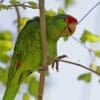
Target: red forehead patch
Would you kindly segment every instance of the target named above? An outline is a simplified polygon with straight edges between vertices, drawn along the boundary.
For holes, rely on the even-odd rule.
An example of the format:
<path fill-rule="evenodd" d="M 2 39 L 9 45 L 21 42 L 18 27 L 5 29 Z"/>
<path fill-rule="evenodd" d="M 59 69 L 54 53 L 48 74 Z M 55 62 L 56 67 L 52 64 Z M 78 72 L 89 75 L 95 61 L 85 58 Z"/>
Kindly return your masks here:
<path fill-rule="evenodd" d="M 66 21 L 66 22 L 70 24 L 74 22 L 77 24 L 78 24 L 78 23 L 77 19 L 71 16 L 67 16 Z"/>

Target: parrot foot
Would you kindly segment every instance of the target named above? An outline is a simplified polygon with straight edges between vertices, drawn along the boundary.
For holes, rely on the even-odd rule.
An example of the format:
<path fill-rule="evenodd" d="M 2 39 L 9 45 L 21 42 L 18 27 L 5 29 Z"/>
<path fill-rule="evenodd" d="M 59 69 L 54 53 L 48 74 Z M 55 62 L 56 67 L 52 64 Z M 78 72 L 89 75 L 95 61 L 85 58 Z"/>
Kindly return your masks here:
<path fill-rule="evenodd" d="M 67 55 L 63 55 L 61 56 L 57 56 L 59 57 L 55 58 L 52 64 L 52 68 L 53 70 L 55 66 L 57 73 L 59 70 L 59 60 L 65 58 L 69 57 Z"/>

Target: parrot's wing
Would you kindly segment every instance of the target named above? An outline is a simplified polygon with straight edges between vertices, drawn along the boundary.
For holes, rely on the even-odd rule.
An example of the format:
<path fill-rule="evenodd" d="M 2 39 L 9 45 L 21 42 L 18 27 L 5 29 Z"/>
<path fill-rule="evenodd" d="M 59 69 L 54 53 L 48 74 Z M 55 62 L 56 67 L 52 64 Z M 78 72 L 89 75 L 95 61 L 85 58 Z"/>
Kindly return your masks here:
<path fill-rule="evenodd" d="M 10 66 L 8 72 L 8 77 L 7 84 L 9 85 L 11 81 L 15 76 L 16 72 L 24 61 L 25 61 L 25 59 L 30 52 L 31 45 L 32 43 L 30 42 L 33 42 L 33 40 L 31 41 L 30 37 L 32 37 L 29 35 L 35 35 L 30 33 L 34 33 L 36 31 L 36 27 L 35 23 L 39 22 L 38 21 L 38 18 L 34 19 L 36 20 L 31 20 L 27 22 L 27 23 L 24 27 L 19 34 L 15 45 L 14 52 L 13 56 L 12 57 Z"/>

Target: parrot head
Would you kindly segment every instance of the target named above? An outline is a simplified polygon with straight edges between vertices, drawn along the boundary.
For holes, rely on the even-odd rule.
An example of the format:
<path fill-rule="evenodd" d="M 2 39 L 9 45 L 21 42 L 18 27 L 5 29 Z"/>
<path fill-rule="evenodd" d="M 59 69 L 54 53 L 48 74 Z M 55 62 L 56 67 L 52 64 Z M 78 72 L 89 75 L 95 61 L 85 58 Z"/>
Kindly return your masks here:
<path fill-rule="evenodd" d="M 65 31 L 66 31 L 66 32 L 69 36 L 73 34 L 75 32 L 76 28 L 76 26 L 78 23 L 77 19 L 70 15 L 66 15 L 65 21 L 68 25 L 68 26 Z"/>
<path fill-rule="evenodd" d="M 57 16 L 65 21 L 65 24 L 66 22 L 68 26 L 65 28 L 65 32 L 67 36 L 68 36 L 72 35 L 75 31 L 76 27 L 78 23 L 77 19 L 70 15 L 65 14 L 61 14 Z"/>

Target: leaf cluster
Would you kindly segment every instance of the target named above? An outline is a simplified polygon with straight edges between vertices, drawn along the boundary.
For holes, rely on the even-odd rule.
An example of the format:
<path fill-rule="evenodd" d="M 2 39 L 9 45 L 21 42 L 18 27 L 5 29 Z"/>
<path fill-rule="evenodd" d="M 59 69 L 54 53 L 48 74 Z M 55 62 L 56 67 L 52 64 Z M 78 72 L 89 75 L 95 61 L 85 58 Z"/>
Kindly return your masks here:
<path fill-rule="evenodd" d="M 45 11 L 45 14 L 49 16 L 54 16 L 60 14 L 64 14 L 65 12 L 63 8 L 59 7 L 56 13 L 53 9 L 52 11 L 52 9 L 48 10 Z"/>
<path fill-rule="evenodd" d="M 84 31 L 80 38 L 81 43 L 86 44 L 87 42 L 91 44 L 95 43 L 100 42 L 100 36 L 96 35 L 93 33 L 87 30 L 84 30 Z M 78 80 L 84 80 L 86 82 L 90 82 L 92 78 L 90 77 L 92 77 L 91 74 L 92 73 L 85 73 L 81 75 L 78 77 Z M 99 73 L 100 73 L 100 64 L 98 67 L 98 64 L 97 66 L 95 62 L 91 62 L 90 66 L 87 66 L 90 68 L 94 70 Z M 89 53 L 90 51 L 93 55 L 94 53 L 95 58 L 100 58 L 100 50 L 96 49 L 91 50 L 93 49 L 89 49 Z"/>
<path fill-rule="evenodd" d="M 12 50 L 13 46 L 12 40 L 12 36 L 10 31 L 4 31 L 0 32 L 0 61 L 4 63 L 5 63 L 9 62 L 10 58 L 10 55 L 8 55 L 8 51 L 9 52 Z"/>
<path fill-rule="evenodd" d="M 0 62 L 5 64 L 9 63 L 12 55 L 10 54 L 9 56 L 9 51 L 10 53 L 13 49 L 12 33 L 9 31 L 3 31 L 1 32 L 0 33 Z M 28 92 L 23 94 L 23 100 L 30 100 L 30 94 L 36 97 L 38 93 L 38 81 L 35 76 L 31 76 L 26 79 L 28 80 L 23 82 L 26 83 L 29 85 L 28 90 Z M 10 5 L 0 4 L 0 10 L 9 10 L 13 8 L 11 7 L 15 7 L 19 6 L 23 8 L 24 9 L 28 8 L 26 7 L 30 8 L 34 8 L 38 6 L 37 3 L 33 2 L 25 2 L 21 3 L 17 0 L 10 0 Z M 0 82 L 6 85 L 7 84 L 8 68 L 9 67 L 5 68 L 4 69 L 1 65 L 0 70 Z M 29 19 L 30 18 L 24 17 L 22 18 L 21 16 L 20 21 L 20 28 L 22 29 L 23 27 Z M 18 19 L 17 18 L 14 22 L 14 24 L 17 24 L 18 23 Z"/>
<path fill-rule="evenodd" d="M 30 2 L 32 1 L 26 2 L 24 2 L 22 3 L 17 0 L 10 0 L 10 3 L 9 1 L 10 5 L 0 4 L 0 10 L 8 10 L 12 8 L 13 7 L 19 6 L 23 8 L 23 9 L 30 8 L 34 8 L 32 9 L 38 8 L 38 6 L 36 2 Z"/>

